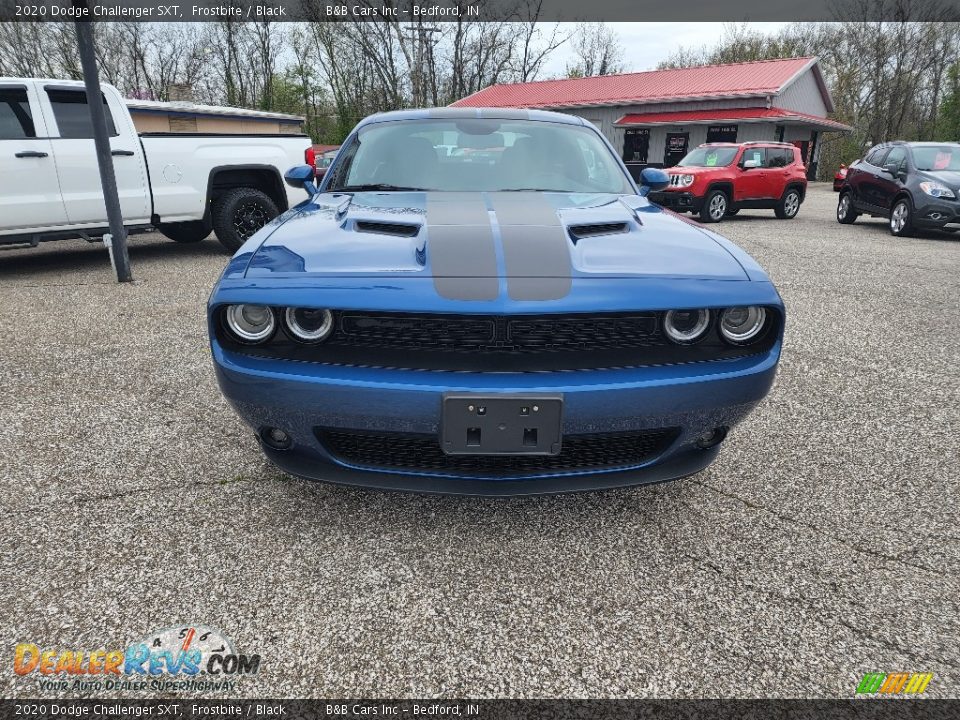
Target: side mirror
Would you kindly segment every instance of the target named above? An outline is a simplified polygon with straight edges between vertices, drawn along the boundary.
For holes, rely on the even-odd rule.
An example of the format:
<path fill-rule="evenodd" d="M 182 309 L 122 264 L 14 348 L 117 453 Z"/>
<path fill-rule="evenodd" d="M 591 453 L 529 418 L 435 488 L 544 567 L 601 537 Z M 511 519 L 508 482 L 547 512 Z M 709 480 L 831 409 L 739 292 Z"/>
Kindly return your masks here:
<path fill-rule="evenodd" d="M 648 167 L 641 172 L 640 181 L 641 188 L 639 193 L 644 197 L 652 190 L 661 190 L 669 186 L 670 180 L 668 173 L 661 169 Z"/>
<path fill-rule="evenodd" d="M 300 189 L 304 189 L 311 198 L 319 192 L 317 187 L 314 182 L 315 170 L 313 166 L 307 165 L 299 165 L 291 168 L 287 171 L 284 177 L 286 183 L 292 187 Z"/>
<path fill-rule="evenodd" d="M 900 163 L 890 163 L 883 166 L 883 170 L 887 173 L 893 177 L 897 177 L 899 174 Z"/>
<path fill-rule="evenodd" d="M 741 168 L 745 170 L 748 169 L 756 168 L 760 167 L 760 161 L 756 159 L 750 159 L 748 160 L 744 160 L 741 165 Z"/>

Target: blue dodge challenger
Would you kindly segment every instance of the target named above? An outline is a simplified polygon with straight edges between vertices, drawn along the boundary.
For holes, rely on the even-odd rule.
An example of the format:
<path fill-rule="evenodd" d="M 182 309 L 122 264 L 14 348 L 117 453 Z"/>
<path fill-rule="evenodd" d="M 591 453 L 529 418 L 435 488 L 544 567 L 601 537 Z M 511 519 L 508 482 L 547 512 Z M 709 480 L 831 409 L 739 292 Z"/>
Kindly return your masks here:
<path fill-rule="evenodd" d="M 319 480 L 414 491 L 504 495 L 593 489 L 670 480 L 699 472 L 712 462 L 729 432 L 770 391 L 784 338 L 784 306 L 775 288 L 758 264 L 734 244 L 645 200 L 646 193 L 667 183 L 663 170 L 646 169 L 639 190 L 612 148 L 590 123 L 573 116 L 535 111 L 479 109 L 435 109 L 386 113 L 367 118 L 354 129 L 317 188 L 311 167 L 293 168 L 285 180 L 306 190 L 307 199 L 254 234 L 231 260 L 209 299 L 208 322 L 216 372 L 222 392 L 255 434 L 268 458 L 291 474 Z"/>

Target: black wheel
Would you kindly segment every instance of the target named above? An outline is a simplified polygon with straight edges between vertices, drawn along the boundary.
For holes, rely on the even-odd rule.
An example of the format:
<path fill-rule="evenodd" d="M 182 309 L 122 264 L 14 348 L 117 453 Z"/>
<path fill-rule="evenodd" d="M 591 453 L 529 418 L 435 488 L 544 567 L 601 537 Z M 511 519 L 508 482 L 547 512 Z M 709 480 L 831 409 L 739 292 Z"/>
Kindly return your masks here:
<path fill-rule="evenodd" d="M 726 212 L 726 216 L 729 217 L 735 216 L 739 213 L 740 209 L 741 208 L 729 208 Z"/>
<path fill-rule="evenodd" d="M 913 234 L 912 213 L 912 208 L 910 200 L 904 197 L 899 199 L 895 202 L 890 215 L 890 231 L 892 235 L 899 237 L 908 237 Z"/>
<path fill-rule="evenodd" d="M 837 215 L 838 222 L 842 224 L 853 224 L 859 215 L 854 209 L 851 196 L 849 192 L 843 192 L 838 200 Z"/>
<path fill-rule="evenodd" d="M 253 188 L 235 188 L 226 192 L 215 201 L 212 207 L 212 215 L 213 227 L 219 241 L 231 252 L 235 252 L 242 244 L 267 223 L 279 214 L 278 208 L 270 197 L 261 191 Z"/>
<path fill-rule="evenodd" d="M 726 194 L 721 190 L 713 190 L 708 193 L 699 212 L 700 220 L 705 223 L 712 223 L 721 221 L 727 213 L 728 207 L 728 199 Z"/>
<path fill-rule="evenodd" d="M 799 210 L 801 202 L 801 196 L 799 191 L 795 188 L 788 188 L 787 190 L 774 208 L 776 217 L 780 219 L 793 219 L 797 214 Z"/>
<path fill-rule="evenodd" d="M 165 224 L 158 225 L 157 228 L 163 235 L 172 240 L 179 243 L 193 243 L 201 241 L 207 237 L 211 231 L 210 227 L 201 221 L 186 222 Z"/>

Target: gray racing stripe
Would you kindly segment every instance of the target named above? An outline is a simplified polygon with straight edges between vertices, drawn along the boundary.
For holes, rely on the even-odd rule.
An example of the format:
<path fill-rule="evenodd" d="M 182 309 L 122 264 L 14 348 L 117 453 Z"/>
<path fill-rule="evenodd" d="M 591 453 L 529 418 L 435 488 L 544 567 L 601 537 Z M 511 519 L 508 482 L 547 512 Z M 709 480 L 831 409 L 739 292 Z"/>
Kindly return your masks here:
<path fill-rule="evenodd" d="M 481 195 L 477 193 L 427 193 L 428 254 L 437 293 L 446 298 L 460 300 L 493 300 L 499 296 L 499 282 L 493 233 L 487 209 Z"/>
<path fill-rule="evenodd" d="M 545 196 L 539 193 L 493 193 L 491 197 L 501 236 L 509 298 L 516 300 L 552 300 L 562 298 L 569 294 L 572 286 L 572 266 L 569 241 L 556 210 Z"/>

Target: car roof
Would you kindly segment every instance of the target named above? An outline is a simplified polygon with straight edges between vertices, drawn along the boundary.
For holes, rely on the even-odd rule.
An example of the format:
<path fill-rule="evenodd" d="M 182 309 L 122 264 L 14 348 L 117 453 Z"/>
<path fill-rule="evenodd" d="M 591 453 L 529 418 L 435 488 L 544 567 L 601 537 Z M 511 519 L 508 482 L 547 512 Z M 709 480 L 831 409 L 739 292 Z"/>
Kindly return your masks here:
<path fill-rule="evenodd" d="M 428 108 L 403 110 L 379 113 L 369 116 L 360 122 L 357 129 L 368 124 L 399 121 L 438 119 L 486 119 L 509 120 L 525 120 L 558 123 L 580 126 L 589 124 L 579 116 L 540 110 L 531 110 L 515 108 Z"/>
<path fill-rule="evenodd" d="M 796 149 L 796 146 L 791 143 L 776 141 L 745 141 L 743 142 L 724 142 L 702 143 L 697 147 L 762 147 L 767 146 L 789 148 Z"/>
<path fill-rule="evenodd" d="M 896 146 L 919 147 L 937 147 L 946 145 L 960 147 L 960 143 L 948 141 L 909 141 L 895 140 L 876 144 L 871 149 Z"/>

